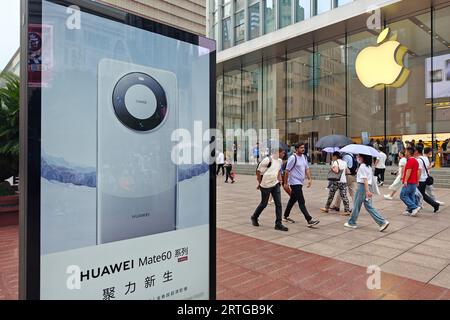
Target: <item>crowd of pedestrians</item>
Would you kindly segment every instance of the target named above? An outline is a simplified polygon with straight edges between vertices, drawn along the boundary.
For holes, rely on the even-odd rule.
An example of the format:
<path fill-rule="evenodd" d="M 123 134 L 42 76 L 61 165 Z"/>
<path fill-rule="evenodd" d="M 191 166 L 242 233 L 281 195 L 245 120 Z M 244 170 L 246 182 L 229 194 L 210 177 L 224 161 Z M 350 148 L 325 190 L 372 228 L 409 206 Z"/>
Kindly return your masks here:
<path fill-rule="evenodd" d="M 384 186 L 386 166 L 390 164 L 398 164 L 398 170 L 391 173 L 396 176 L 394 181 L 389 187 L 390 193 L 384 195 L 384 200 L 393 200 L 397 193 L 405 205 L 404 215 L 411 216 L 417 216 L 424 206 L 424 202 L 432 207 L 433 213 L 438 213 L 443 203 L 437 199 L 433 190 L 433 179 L 429 172 L 435 165 L 432 159 L 433 150 L 429 147 L 425 148 L 422 140 L 403 143 L 400 139 L 393 138 L 385 148 L 379 140 L 371 140 L 369 145 L 378 150 L 378 156 L 374 158 L 370 155 L 360 154 L 356 155 L 335 151 L 331 157 L 327 200 L 324 207 L 320 209 L 323 213 L 337 212 L 341 215 L 349 217 L 343 226 L 353 229 L 357 228 L 357 220 L 363 205 L 366 210 L 378 226 L 380 231 L 384 231 L 391 223 L 374 207 L 373 194 L 380 194 L 379 188 Z M 315 227 L 320 221 L 312 217 L 306 206 L 306 201 L 302 189 L 311 187 L 312 179 L 304 143 L 297 143 L 289 156 L 283 147 L 265 152 L 265 156 L 258 162 L 256 171 L 257 187 L 261 196 L 261 200 L 250 219 L 253 226 L 258 227 L 260 215 L 269 204 L 274 203 L 275 213 L 274 229 L 282 231 L 289 231 L 283 223 L 295 223 L 290 214 L 295 204 L 298 204 L 299 209 L 305 220 L 308 227 Z M 226 182 L 230 179 L 234 182 L 231 172 L 232 164 L 220 152 L 217 159 L 217 174 L 226 172 Z M 281 194 L 283 190 L 290 196 L 284 212 L 282 207 Z M 254 157 L 259 160 L 259 152 L 253 150 Z M 343 201 L 343 211 L 339 210 Z"/>

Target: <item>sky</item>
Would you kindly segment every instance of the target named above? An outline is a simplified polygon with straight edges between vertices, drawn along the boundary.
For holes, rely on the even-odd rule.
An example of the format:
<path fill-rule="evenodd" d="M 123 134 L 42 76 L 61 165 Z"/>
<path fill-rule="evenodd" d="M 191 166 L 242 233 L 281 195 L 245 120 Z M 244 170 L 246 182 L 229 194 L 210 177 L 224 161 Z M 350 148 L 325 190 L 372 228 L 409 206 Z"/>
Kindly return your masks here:
<path fill-rule="evenodd" d="M 0 48 L 0 71 L 2 71 L 20 45 L 20 0 L 0 0 L 0 39 L 1 43 Z"/>

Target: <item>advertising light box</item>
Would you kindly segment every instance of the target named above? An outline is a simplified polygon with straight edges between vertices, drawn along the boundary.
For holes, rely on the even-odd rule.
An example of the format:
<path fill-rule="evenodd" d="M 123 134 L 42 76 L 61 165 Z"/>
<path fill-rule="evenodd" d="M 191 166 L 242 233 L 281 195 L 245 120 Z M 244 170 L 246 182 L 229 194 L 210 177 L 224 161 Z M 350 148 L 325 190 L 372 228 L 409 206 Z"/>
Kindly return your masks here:
<path fill-rule="evenodd" d="M 91 299 L 98 300 L 145 299 L 153 300 L 214 298 L 215 267 L 214 254 L 215 179 L 210 129 L 215 127 L 215 43 L 211 40 L 91 1 L 53 1 L 23 1 L 22 59 L 21 144 L 21 229 L 20 296 L 27 299 Z"/>

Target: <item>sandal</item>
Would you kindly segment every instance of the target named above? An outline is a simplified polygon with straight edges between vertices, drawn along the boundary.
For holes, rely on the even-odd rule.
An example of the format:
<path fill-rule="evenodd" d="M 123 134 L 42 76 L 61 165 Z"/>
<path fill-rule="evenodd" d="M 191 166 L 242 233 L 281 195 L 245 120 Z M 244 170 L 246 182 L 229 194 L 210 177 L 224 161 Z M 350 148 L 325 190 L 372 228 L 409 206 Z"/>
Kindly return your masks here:
<path fill-rule="evenodd" d="M 321 211 L 325 213 L 329 213 L 329 209 L 324 208 L 320 208 Z"/>

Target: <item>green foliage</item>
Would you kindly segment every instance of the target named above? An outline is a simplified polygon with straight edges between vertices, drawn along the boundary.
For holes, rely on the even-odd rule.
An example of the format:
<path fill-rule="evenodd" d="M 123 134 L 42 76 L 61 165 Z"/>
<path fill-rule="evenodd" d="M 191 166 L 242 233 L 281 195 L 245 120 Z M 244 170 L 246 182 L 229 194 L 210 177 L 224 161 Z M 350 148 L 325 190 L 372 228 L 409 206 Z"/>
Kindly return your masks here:
<path fill-rule="evenodd" d="M 0 77 L 5 83 L 4 87 L 0 87 L 0 182 L 8 178 L 13 175 L 18 175 L 19 149 L 19 108 L 20 86 L 20 82 L 18 77 L 11 73 L 1 73 Z"/>

